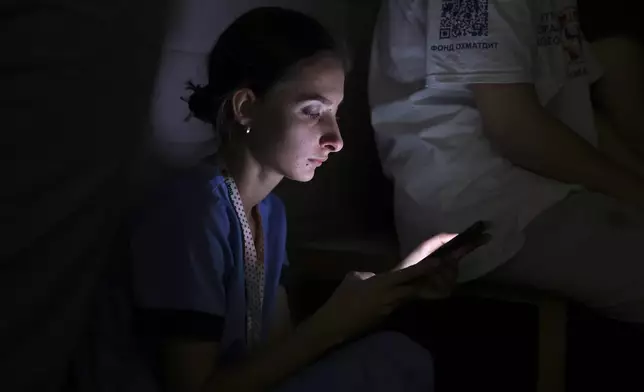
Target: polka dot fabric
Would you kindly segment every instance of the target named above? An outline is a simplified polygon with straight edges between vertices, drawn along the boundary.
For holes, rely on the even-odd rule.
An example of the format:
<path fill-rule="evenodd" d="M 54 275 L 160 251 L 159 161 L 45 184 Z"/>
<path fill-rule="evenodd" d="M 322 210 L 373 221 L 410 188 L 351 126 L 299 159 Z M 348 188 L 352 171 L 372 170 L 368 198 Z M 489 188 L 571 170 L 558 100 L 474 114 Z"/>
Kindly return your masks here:
<path fill-rule="evenodd" d="M 257 213 L 258 230 L 257 231 L 257 241 L 254 240 L 251 228 L 245 213 L 239 192 L 233 179 L 224 171 L 224 177 L 227 188 L 241 226 L 243 234 L 244 252 L 244 269 L 246 292 L 246 313 L 247 343 L 250 348 L 260 340 L 261 336 L 261 325 L 264 294 L 265 271 L 264 270 L 264 245 L 263 232 L 261 222 L 261 216 Z"/>

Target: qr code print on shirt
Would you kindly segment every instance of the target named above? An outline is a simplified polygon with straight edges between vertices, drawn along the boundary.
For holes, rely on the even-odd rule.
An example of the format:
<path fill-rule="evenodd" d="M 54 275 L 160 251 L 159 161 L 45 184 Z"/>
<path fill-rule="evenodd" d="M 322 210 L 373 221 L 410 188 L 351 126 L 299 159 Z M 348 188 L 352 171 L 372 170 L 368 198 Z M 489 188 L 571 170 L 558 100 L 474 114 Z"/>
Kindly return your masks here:
<path fill-rule="evenodd" d="M 450 39 L 464 37 L 475 37 L 488 36 L 489 29 L 488 0 L 442 0 L 442 4 L 439 37 L 441 39 Z"/>

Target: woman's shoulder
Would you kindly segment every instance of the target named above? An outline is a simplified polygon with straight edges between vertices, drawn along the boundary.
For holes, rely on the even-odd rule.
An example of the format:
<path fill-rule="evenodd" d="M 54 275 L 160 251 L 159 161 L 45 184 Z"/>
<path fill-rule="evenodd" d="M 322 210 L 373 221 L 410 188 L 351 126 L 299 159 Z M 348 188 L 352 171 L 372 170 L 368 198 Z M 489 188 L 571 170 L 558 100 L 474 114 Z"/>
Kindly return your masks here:
<path fill-rule="evenodd" d="M 150 195 L 148 200 L 153 201 L 169 202 L 176 201 L 186 201 L 204 199 L 213 202 L 217 202 L 224 198 L 225 183 L 219 168 L 212 166 L 201 165 L 187 169 L 177 169 L 167 176 L 164 181 L 160 183 Z"/>
<path fill-rule="evenodd" d="M 210 216 L 217 220 L 225 220 L 231 211 L 222 174 L 219 169 L 213 166 L 202 165 L 188 169 L 177 170 L 171 174 L 148 195 L 140 209 L 141 214 L 146 215 L 152 214 L 159 215 L 173 215 L 184 220 L 193 217 L 201 218 L 205 216 Z"/>

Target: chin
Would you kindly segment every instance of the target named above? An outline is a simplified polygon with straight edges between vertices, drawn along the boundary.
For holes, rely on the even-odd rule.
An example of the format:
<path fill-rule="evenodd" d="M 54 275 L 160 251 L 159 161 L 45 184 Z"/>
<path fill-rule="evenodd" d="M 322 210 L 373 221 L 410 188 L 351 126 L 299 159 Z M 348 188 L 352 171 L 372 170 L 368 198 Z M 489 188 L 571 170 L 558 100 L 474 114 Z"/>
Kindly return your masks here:
<path fill-rule="evenodd" d="M 294 171 L 285 177 L 289 178 L 291 180 L 299 182 L 307 182 L 311 181 L 314 177 L 315 173 L 315 169 L 314 168 L 308 169 L 309 168 L 302 170 L 294 170 Z"/>

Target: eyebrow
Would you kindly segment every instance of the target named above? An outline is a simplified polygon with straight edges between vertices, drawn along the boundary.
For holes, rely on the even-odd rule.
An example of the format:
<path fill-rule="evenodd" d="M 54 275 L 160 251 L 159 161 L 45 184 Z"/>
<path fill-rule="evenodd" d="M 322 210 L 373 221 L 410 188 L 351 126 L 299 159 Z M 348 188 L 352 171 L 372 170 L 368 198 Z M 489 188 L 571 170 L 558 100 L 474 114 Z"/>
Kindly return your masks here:
<path fill-rule="evenodd" d="M 317 94 L 304 94 L 297 97 L 297 102 L 302 102 L 306 101 L 315 100 L 319 101 L 326 105 L 332 105 L 333 103 L 332 101 L 325 97 L 321 95 Z"/>

